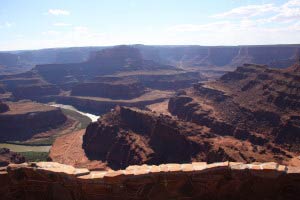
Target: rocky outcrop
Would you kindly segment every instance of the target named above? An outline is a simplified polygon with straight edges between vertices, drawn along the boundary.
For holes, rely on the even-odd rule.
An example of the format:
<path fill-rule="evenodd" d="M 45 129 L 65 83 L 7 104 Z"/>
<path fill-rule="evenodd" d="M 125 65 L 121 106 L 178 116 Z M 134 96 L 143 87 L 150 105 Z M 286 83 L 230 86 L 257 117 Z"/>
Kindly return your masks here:
<path fill-rule="evenodd" d="M 107 162 L 109 167 L 117 169 L 126 167 L 126 166 L 134 164 L 149 163 L 153 164 L 169 162 L 186 162 L 191 160 L 192 155 L 197 152 L 197 145 L 193 144 L 193 142 L 188 140 L 184 134 L 180 132 L 179 128 L 175 124 L 175 122 L 167 118 L 156 116 L 140 110 L 131 109 L 124 107 L 119 107 L 117 110 L 102 117 L 100 121 L 91 124 L 87 127 L 86 132 L 83 138 L 83 147 L 87 155 L 91 159 L 95 159 Z"/>
<path fill-rule="evenodd" d="M 66 117 L 59 108 L 48 106 L 41 104 L 30 102 L 17 102 L 13 103 L 8 103 L 10 109 L 6 112 L 0 113 L 0 141 L 11 141 L 15 140 L 18 141 L 25 140 L 30 138 L 34 135 L 57 127 L 65 122 L 67 118 Z"/>
<path fill-rule="evenodd" d="M 140 96 L 145 93 L 145 88 L 141 85 L 138 83 L 130 83 L 126 84 L 126 83 L 121 84 L 113 83 L 100 83 L 95 82 L 91 83 L 81 83 L 74 86 L 71 91 L 71 95 L 76 96 L 84 96 L 97 97 L 101 97 L 115 99 L 131 99 Z"/>
<path fill-rule="evenodd" d="M 6 166 L 10 164 L 11 163 L 17 164 L 24 163 L 26 158 L 21 155 L 17 153 L 13 152 L 6 148 L 0 148 L 0 167 Z"/>
<path fill-rule="evenodd" d="M 0 172 L 0 191 L 3 199 L 40 199 L 53 200 L 61 199 L 65 200 L 94 199 L 216 199 L 259 199 L 298 199 L 300 194 L 299 173 L 299 168 L 295 167 L 289 167 L 272 163 L 256 163 L 248 164 L 228 162 L 216 163 L 211 164 L 195 162 L 186 164 L 173 164 L 130 166 L 124 170 L 112 171 L 90 171 L 86 169 L 81 169 L 52 162 L 38 162 L 40 163 L 20 164 L 11 164 L 6 168 L 2 168 Z"/>
<path fill-rule="evenodd" d="M 226 160 L 242 162 L 265 161 L 275 161 L 284 163 L 295 155 L 291 152 L 286 151 L 272 143 L 269 144 L 266 138 L 257 134 L 238 129 L 230 136 L 230 129 L 235 129 L 223 121 L 214 121 L 208 118 L 204 125 L 198 125 L 196 121 L 192 123 L 185 121 L 178 120 L 172 117 L 142 110 L 124 107 L 117 107 L 115 110 L 102 116 L 98 121 L 93 123 L 88 126 L 84 135 L 82 145 L 87 157 L 91 160 L 96 160 L 106 164 L 110 168 L 117 169 L 124 168 L 130 165 L 139 164 L 159 164 L 173 162 L 178 163 L 195 161 L 218 162 Z"/>
<path fill-rule="evenodd" d="M 290 73 L 286 70 L 271 69 L 266 66 L 250 64 L 246 64 L 242 67 L 238 67 L 234 72 L 229 72 L 216 81 L 196 84 L 191 88 L 182 94 L 178 94 L 170 99 L 168 108 L 170 112 L 183 120 L 190 121 L 202 126 L 206 126 L 214 133 L 220 135 L 232 136 L 241 140 L 246 140 L 256 145 L 263 146 L 270 144 L 280 147 L 288 151 L 300 152 L 298 135 L 299 129 L 300 95 L 299 91 L 300 83 L 300 74 L 294 71 Z"/>

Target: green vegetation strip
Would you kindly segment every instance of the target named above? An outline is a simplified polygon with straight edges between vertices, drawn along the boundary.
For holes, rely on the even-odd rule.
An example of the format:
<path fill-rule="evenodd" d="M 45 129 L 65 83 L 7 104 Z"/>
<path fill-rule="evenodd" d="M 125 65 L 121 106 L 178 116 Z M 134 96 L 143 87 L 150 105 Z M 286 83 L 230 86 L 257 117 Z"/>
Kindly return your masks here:
<path fill-rule="evenodd" d="M 7 148 L 11 150 L 11 151 L 18 152 L 28 152 L 32 151 L 37 152 L 49 152 L 49 151 L 51 147 L 52 146 L 37 146 L 31 145 L 33 146 L 25 145 L 10 144 L 6 143 L 0 143 L 0 148 Z"/>
<path fill-rule="evenodd" d="M 18 152 L 23 156 L 24 156 L 27 162 L 34 162 L 47 161 L 49 153 L 47 152 L 34 152 L 31 151 L 27 152 Z"/>

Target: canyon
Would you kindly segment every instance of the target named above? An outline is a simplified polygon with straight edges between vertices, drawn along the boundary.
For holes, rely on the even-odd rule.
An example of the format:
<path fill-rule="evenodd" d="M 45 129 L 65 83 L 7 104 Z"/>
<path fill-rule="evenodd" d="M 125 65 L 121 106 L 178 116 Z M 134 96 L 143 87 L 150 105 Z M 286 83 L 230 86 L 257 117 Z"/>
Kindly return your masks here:
<path fill-rule="evenodd" d="M 295 56 L 300 47 L 299 45 L 271 45 L 217 46 L 206 46 L 188 45 L 182 46 L 168 45 L 131 45 L 135 48 L 139 49 L 144 59 L 175 66 L 182 66 L 186 67 L 193 66 L 219 66 L 223 67 L 229 65 L 235 67 L 247 63 L 266 64 L 272 67 L 283 68 L 289 67 L 291 65 L 295 62 Z M 24 72 L 32 68 L 36 65 L 49 64 L 77 63 L 86 61 L 89 59 L 90 55 L 105 49 L 111 48 L 111 45 L 106 47 L 85 47 L 63 48 L 59 48 L 35 50 L 17 51 L 1 52 L 0 57 L 0 64 L 3 68 L 0 68 L 0 74 L 8 74 Z"/>
<path fill-rule="evenodd" d="M 128 106 L 136 106 L 142 108 L 150 104 L 164 101 L 172 95 L 174 90 L 189 87 L 195 82 L 207 80 L 206 76 L 202 75 L 200 71 L 190 71 L 180 69 L 176 67 L 145 59 L 139 49 L 133 46 L 128 46 L 122 45 L 104 49 L 98 52 L 91 53 L 90 57 L 86 61 L 79 63 L 45 64 L 36 65 L 32 70 L 23 73 L 0 76 L 0 84 L 5 90 L 0 99 L 8 101 L 13 101 L 27 99 L 44 103 L 53 102 L 64 104 L 71 105 L 83 111 L 99 115 L 107 112 L 118 104 Z"/>
<path fill-rule="evenodd" d="M 182 119 L 213 128 L 217 134 L 233 136 L 239 139 L 246 140 L 255 140 L 258 144 L 263 145 L 271 141 L 277 144 L 281 144 L 286 149 L 294 151 L 299 151 L 298 145 L 299 121 L 299 79 L 299 72 L 287 72 L 284 70 L 271 69 L 260 65 L 249 65 L 247 64 L 242 67 L 237 68 L 235 72 L 230 72 L 221 77 L 219 80 L 202 84 L 197 84 L 192 88 L 170 99 L 169 108 L 170 112 Z"/>
<path fill-rule="evenodd" d="M 271 69 L 262 65 L 246 64 L 224 75 L 217 80 L 194 84 L 191 88 L 180 90 L 166 102 L 153 106 L 151 111 L 143 110 L 137 108 L 118 106 L 88 126 L 85 132 L 80 133 L 83 139 L 77 149 L 80 151 L 87 163 L 96 161 L 102 168 L 123 169 L 131 165 L 174 163 L 201 161 L 209 163 L 227 161 L 250 163 L 248 162 L 266 162 L 271 161 L 286 165 L 299 154 L 299 107 L 299 74 L 297 70 L 298 63 L 287 69 Z M 60 150 L 55 144 L 51 151 L 57 155 Z M 72 139 L 72 135 L 64 137 L 64 141 Z"/>
<path fill-rule="evenodd" d="M 0 55 L 0 65 L 9 66 L 26 62 L 30 65 L 23 71 L 14 70 L 0 74 L 0 139 L 4 142 L 45 145 L 42 141 L 46 140 L 48 145 L 52 145 L 46 162 L 27 162 L 21 157 L 14 162 L 8 158 L 14 152 L 4 149 L 2 159 L 5 166 L 0 169 L 0 192 L 12 199 L 98 199 L 184 199 L 241 199 L 241 193 L 244 199 L 295 199 L 299 196 L 300 140 L 300 72 L 299 45 L 242 46 L 230 47 L 121 45 L 110 47 L 92 47 L 14 52 L 8 52 L 18 57 L 1 63 Z M 93 120 L 80 122 L 81 117 L 70 113 L 66 106 L 70 106 L 80 113 L 90 112 Z"/>

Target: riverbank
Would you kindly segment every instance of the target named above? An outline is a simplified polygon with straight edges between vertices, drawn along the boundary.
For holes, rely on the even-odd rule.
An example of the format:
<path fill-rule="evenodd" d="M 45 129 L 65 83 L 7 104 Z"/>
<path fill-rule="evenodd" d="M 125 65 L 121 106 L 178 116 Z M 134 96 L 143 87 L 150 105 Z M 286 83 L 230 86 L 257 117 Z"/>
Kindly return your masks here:
<path fill-rule="evenodd" d="M 61 108 L 62 112 L 69 118 L 73 119 L 73 121 L 78 121 L 73 127 L 66 130 L 57 130 L 57 133 L 53 134 L 54 135 L 49 135 L 49 137 L 36 140 L 36 139 L 31 140 L 27 141 L 11 141 L 3 143 L 0 143 L 0 148 L 7 148 L 12 151 L 17 152 L 23 155 L 29 161 L 40 161 L 48 159 L 48 154 L 56 137 L 67 134 L 71 132 L 80 130 L 85 129 L 90 122 L 98 120 L 98 116 L 89 113 L 85 113 L 78 110 L 72 106 L 68 105 L 60 104 L 50 104 L 50 106 L 57 107 Z"/>
<path fill-rule="evenodd" d="M 49 152 L 49 151 L 51 147 L 51 145 L 46 146 L 42 146 L 26 145 L 13 144 L 5 143 L 0 143 L 0 148 L 7 148 L 14 152 L 31 152 L 29 151 L 38 152 Z"/>

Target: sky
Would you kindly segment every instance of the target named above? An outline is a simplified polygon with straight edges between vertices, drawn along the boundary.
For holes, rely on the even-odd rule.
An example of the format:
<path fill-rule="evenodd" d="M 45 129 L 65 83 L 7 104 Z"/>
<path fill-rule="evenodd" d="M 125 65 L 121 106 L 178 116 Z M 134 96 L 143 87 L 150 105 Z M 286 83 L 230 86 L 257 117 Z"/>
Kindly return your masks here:
<path fill-rule="evenodd" d="M 251 45 L 274 44 L 300 44 L 300 0 L 196 0 L 0 0 L 0 50 L 12 50 L 35 49 L 59 47 L 90 46 L 103 46 L 125 44 L 170 45 Z"/>

